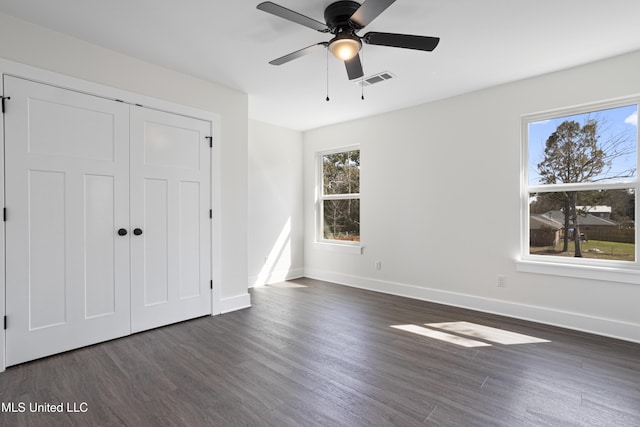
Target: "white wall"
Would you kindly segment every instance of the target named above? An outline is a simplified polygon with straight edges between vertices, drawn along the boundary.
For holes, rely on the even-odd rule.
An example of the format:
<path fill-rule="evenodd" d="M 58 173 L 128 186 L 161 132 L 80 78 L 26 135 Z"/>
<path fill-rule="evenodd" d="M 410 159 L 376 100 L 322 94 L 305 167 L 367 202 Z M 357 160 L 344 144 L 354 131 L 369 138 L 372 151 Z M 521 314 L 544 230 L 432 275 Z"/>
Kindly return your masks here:
<path fill-rule="evenodd" d="M 249 303 L 247 288 L 247 236 L 246 232 L 247 216 L 247 171 L 248 95 L 141 61 L 17 19 L 0 13 L 0 57 L 5 59 L 147 96 L 214 113 L 220 117 L 219 141 L 214 141 L 217 150 L 218 168 L 214 173 L 214 187 L 220 189 L 215 194 L 214 206 L 218 207 L 215 214 L 214 227 L 218 227 L 219 238 L 214 244 L 214 284 L 219 285 L 223 312 Z"/>
<path fill-rule="evenodd" d="M 640 285 L 516 272 L 520 241 L 520 115 L 603 100 L 640 93 L 640 52 L 597 63 L 374 117 L 309 131 L 304 135 L 305 243 L 305 275 L 350 285 L 541 321 L 623 338 L 640 342 Z M 364 249 L 362 256 L 320 250 L 314 243 L 314 152 L 349 143 L 361 143 L 361 232 Z M 506 275 L 506 288 L 497 288 L 497 274 Z M 380 272 L 373 269 L 376 259 L 383 263 Z"/>
<path fill-rule="evenodd" d="M 249 124 L 248 173 L 249 187 L 248 236 L 248 252 L 249 286 L 258 286 L 303 276 L 303 219 L 302 152 L 303 148 L 302 133 L 250 119 Z"/>

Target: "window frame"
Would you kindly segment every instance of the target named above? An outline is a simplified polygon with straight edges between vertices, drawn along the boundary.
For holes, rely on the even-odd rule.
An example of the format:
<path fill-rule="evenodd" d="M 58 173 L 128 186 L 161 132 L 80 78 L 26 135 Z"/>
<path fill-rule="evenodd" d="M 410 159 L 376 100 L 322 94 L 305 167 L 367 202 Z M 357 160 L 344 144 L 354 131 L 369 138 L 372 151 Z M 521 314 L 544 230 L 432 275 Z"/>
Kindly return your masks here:
<path fill-rule="evenodd" d="M 316 152 L 316 181 L 315 226 L 316 235 L 315 242 L 317 248 L 348 253 L 361 254 L 363 246 L 361 240 L 357 242 L 353 241 L 346 241 L 330 239 L 325 239 L 323 231 L 324 225 L 324 200 L 361 200 L 361 193 L 337 194 L 324 195 L 323 181 L 324 177 L 323 170 L 323 159 L 325 155 L 354 151 L 361 151 L 360 144 L 354 144 Z"/>
<path fill-rule="evenodd" d="M 635 203 L 636 222 L 640 214 L 638 197 L 640 189 L 640 128 L 636 127 L 636 177 L 610 182 L 594 182 L 559 184 L 529 184 L 529 127 L 531 123 L 547 120 L 559 119 L 568 116 L 590 113 L 632 105 L 636 105 L 640 112 L 640 94 L 601 102 L 596 102 L 572 107 L 555 109 L 521 116 L 521 188 L 520 255 L 516 262 L 516 270 L 522 272 L 618 282 L 640 284 L 640 261 L 638 224 L 635 224 L 635 261 L 602 260 L 590 258 L 581 258 L 530 254 L 530 223 L 529 194 L 539 192 L 635 189 L 636 194 Z"/>

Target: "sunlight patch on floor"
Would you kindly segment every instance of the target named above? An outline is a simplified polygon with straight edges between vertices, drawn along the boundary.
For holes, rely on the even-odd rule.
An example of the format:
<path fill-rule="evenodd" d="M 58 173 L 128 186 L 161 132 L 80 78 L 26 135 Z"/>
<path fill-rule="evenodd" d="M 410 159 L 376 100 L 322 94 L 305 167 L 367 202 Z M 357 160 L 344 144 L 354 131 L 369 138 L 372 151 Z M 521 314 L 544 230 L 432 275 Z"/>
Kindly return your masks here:
<path fill-rule="evenodd" d="M 426 326 L 459 334 L 484 340 L 506 345 L 523 344 L 550 342 L 551 341 L 500 329 L 467 322 L 461 321 L 457 322 L 436 323 L 426 324 Z"/>
<path fill-rule="evenodd" d="M 491 344 L 470 339 L 423 327 L 416 325 L 409 324 L 405 325 L 391 325 L 391 327 L 397 329 L 432 338 L 466 347 L 472 347 L 491 346 Z"/>
<path fill-rule="evenodd" d="M 391 325 L 392 328 L 443 341 L 466 347 L 474 347 L 493 346 L 489 342 L 506 345 L 525 344 L 543 343 L 551 341 L 526 335 L 468 322 L 461 321 L 459 322 L 450 322 L 425 324 L 426 327 L 412 324 L 402 325 Z M 483 340 L 479 341 L 471 338 Z"/>

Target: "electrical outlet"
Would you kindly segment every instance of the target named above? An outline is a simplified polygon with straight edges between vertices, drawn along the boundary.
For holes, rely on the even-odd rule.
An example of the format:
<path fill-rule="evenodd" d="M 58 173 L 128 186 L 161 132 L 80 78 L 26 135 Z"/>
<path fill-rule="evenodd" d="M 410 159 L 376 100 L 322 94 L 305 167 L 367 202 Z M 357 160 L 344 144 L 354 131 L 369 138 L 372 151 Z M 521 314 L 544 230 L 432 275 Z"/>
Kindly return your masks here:
<path fill-rule="evenodd" d="M 497 276 L 497 286 L 500 287 L 505 287 L 506 285 L 505 275 L 499 274 Z"/>
<path fill-rule="evenodd" d="M 379 261 L 375 261 L 375 269 L 377 270 L 381 270 L 381 261 L 377 260 Z"/>

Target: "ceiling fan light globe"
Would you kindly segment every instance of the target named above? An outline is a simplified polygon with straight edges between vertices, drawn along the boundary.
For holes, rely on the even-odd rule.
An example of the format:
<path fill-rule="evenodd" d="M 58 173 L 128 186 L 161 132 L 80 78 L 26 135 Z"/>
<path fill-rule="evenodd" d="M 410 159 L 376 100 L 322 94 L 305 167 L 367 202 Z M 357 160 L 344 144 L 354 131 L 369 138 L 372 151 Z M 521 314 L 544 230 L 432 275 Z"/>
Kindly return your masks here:
<path fill-rule="evenodd" d="M 329 45 L 329 49 L 334 56 L 339 59 L 345 61 L 349 60 L 353 58 L 358 54 L 360 50 L 362 45 L 360 41 L 356 38 L 336 38 L 331 41 Z"/>

